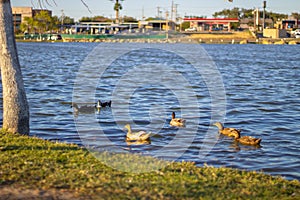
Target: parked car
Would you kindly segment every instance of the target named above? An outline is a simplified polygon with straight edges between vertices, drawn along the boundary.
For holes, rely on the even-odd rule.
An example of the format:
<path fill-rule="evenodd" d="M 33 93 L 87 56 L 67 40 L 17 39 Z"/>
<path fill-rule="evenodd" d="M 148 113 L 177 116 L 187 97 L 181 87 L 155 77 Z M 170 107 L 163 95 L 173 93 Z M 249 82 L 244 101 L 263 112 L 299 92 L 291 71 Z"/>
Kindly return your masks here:
<path fill-rule="evenodd" d="M 211 29 L 213 30 L 211 31 L 221 31 L 222 29 L 217 27 L 215 27 Z"/>
<path fill-rule="evenodd" d="M 300 35 L 300 29 L 296 29 L 292 31 L 291 30 L 291 35 L 297 37 L 295 36 Z"/>
<path fill-rule="evenodd" d="M 29 33 L 25 32 L 24 35 L 24 40 L 31 38 L 30 37 Z"/>
<path fill-rule="evenodd" d="M 47 39 L 50 40 L 61 40 L 62 38 L 60 34 L 52 34 L 50 35 L 49 35 Z"/>
<path fill-rule="evenodd" d="M 184 30 L 187 31 L 191 31 L 189 32 L 196 31 L 198 30 L 194 27 L 191 27 Z"/>

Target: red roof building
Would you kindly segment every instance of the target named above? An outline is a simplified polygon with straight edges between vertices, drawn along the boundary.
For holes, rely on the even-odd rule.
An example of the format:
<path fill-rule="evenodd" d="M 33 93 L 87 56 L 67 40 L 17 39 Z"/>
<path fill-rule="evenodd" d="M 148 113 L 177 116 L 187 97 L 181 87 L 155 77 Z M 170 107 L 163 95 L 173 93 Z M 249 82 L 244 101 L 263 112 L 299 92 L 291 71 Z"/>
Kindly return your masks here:
<path fill-rule="evenodd" d="M 231 23 L 235 23 L 239 22 L 239 19 L 237 18 L 184 18 L 185 23 L 186 22 L 190 22 L 190 28 L 194 28 L 198 31 L 207 31 L 222 30 L 226 30 L 230 31 Z"/>

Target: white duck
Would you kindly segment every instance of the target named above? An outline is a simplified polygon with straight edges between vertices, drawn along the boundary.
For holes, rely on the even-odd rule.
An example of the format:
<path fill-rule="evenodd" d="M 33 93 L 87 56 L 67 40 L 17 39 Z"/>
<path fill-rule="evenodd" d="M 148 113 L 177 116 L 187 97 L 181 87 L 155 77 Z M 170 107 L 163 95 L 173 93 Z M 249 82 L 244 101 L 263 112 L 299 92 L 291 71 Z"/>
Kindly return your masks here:
<path fill-rule="evenodd" d="M 130 124 L 126 124 L 125 127 L 128 131 L 126 136 L 126 140 L 133 141 L 133 140 L 137 141 L 150 140 L 150 136 L 154 135 L 150 132 L 151 133 L 144 132 L 146 131 L 133 132 L 132 133 Z"/>

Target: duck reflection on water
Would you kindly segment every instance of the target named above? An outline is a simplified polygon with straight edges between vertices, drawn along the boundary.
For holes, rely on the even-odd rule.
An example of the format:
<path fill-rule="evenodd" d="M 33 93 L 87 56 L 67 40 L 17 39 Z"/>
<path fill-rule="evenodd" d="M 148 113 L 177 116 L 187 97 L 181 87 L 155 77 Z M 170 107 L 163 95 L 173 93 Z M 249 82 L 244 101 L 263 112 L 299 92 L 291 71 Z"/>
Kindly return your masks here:
<path fill-rule="evenodd" d="M 242 150 L 244 150 L 242 151 L 257 150 L 259 149 L 263 146 L 259 145 L 242 145 L 238 142 L 234 140 L 233 143 L 232 143 L 229 145 L 229 149 L 235 149 L 233 150 L 237 152 Z"/>

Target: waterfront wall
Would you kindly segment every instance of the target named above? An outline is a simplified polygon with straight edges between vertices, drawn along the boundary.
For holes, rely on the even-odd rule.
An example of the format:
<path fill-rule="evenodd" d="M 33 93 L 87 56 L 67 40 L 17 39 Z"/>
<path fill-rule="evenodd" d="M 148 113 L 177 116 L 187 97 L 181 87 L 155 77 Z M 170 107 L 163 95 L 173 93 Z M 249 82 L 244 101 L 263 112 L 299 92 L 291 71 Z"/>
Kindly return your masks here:
<path fill-rule="evenodd" d="M 269 38 L 275 38 L 273 39 L 280 38 L 287 38 L 287 31 L 284 29 L 264 29 L 263 34 L 264 37 Z"/>
<path fill-rule="evenodd" d="M 42 40 L 38 38 L 27 39 L 22 36 L 17 37 L 17 41 L 42 42 L 96 42 L 119 43 L 191 43 L 214 44 L 300 44 L 300 38 L 285 38 L 281 39 L 271 38 L 256 38 L 251 35 L 247 37 L 246 36 L 228 35 L 208 34 L 206 35 L 202 34 L 190 36 L 174 35 L 167 39 L 165 35 L 152 35 L 148 36 L 128 35 L 127 36 L 123 35 L 115 36 L 117 35 L 66 35 L 62 34 L 62 40 L 52 41 L 47 40 L 47 36 Z"/>

